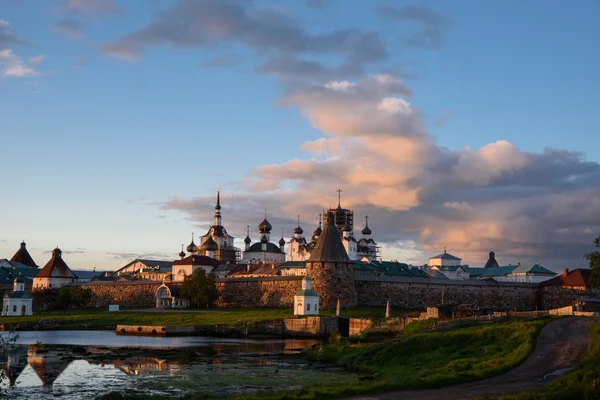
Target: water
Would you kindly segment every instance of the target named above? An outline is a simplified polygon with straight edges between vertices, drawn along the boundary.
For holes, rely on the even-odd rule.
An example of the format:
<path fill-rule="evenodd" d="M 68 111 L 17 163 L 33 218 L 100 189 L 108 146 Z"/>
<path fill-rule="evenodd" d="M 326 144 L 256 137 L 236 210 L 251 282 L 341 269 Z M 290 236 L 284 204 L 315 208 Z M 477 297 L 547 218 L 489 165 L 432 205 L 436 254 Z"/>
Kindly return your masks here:
<path fill-rule="evenodd" d="M 327 365 L 312 364 L 291 355 L 319 341 L 302 339 L 272 339 L 264 340 L 197 337 L 169 337 L 117 336 L 111 331 L 22 331 L 13 347 L 0 356 L 0 364 L 5 375 L 3 386 L 12 385 L 7 394 L 11 399 L 92 399 L 102 394 L 117 391 L 144 394 L 180 395 L 198 391 L 215 394 L 238 393 L 262 390 L 284 390 L 302 387 L 308 383 L 331 382 L 346 383 L 354 377 Z"/>

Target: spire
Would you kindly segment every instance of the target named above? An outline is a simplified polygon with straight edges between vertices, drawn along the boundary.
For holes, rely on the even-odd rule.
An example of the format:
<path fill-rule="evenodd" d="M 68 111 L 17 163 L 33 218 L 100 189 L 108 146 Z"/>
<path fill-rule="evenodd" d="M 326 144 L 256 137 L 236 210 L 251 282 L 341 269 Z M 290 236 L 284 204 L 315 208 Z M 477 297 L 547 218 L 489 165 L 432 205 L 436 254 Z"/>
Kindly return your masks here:
<path fill-rule="evenodd" d="M 221 211 L 220 198 L 220 190 L 218 190 L 217 195 L 216 203 L 215 208 L 214 221 L 214 225 L 219 226 L 221 225 L 221 214 L 220 209 Z"/>
<path fill-rule="evenodd" d="M 218 190 L 217 195 L 216 205 L 215 208 L 216 210 L 220 210 L 221 209 L 220 200 L 220 190 Z"/>
<path fill-rule="evenodd" d="M 369 217 L 367 214 L 365 217 L 365 227 L 362 231 L 362 234 L 366 236 L 371 235 L 372 232 L 368 226 L 368 221 Z"/>
<path fill-rule="evenodd" d="M 302 228 L 300 226 L 300 217 L 301 216 L 297 215 L 297 226 L 294 230 L 293 233 L 296 235 L 301 235 L 303 232 Z"/>
<path fill-rule="evenodd" d="M 337 191 L 338 195 L 338 209 L 341 209 L 341 195 L 342 189 L 338 189 Z"/>

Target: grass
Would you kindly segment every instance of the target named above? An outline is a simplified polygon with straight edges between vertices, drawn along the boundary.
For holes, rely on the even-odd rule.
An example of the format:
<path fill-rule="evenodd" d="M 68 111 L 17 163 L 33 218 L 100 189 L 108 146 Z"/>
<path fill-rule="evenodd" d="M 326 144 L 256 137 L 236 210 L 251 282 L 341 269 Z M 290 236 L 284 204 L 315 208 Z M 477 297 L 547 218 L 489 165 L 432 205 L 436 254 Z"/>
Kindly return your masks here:
<path fill-rule="evenodd" d="M 307 351 L 307 356 L 314 361 L 321 361 L 335 364 L 370 379 L 358 380 L 345 384 L 331 385 L 314 385 L 300 389 L 282 392 L 273 391 L 235 396 L 235 400 L 284 400 L 341 398 L 351 396 L 394 390 L 435 388 L 478 380 L 501 374 L 515 367 L 525 360 L 534 347 L 537 336 L 548 320 L 514 321 L 472 326 L 419 334 L 419 330 L 430 328 L 425 322 L 409 336 L 384 343 L 352 344 L 347 341 L 342 341 Z M 190 400 L 207 399 L 206 394 L 200 393 L 183 397 Z M 106 397 L 104 399 L 134 399 L 134 397 Z"/>
<path fill-rule="evenodd" d="M 294 317 L 291 308 L 274 309 L 270 308 L 247 309 L 243 308 L 228 308 L 200 309 L 195 312 L 179 312 L 175 311 L 161 312 L 154 312 L 127 310 L 116 313 L 110 313 L 104 309 L 84 309 L 76 310 L 43 312 L 32 316 L 14 317 L 0 317 L 0 324 L 5 324 L 49 322 L 55 322 L 60 324 L 61 329 L 115 329 L 117 325 L 158 325 L 175 326 L 208 325 L 237 326 L 242 324 L 268 320 L 274 320 Z M 385 315 L 385 307 L 360 307 L 341 311 L 343 316 L 358 317 L 381 318 Z M 393 315 L 400 315 L 408 311 L 403 309 L 392 309 Z M 327 316 L 335 316 L 335 310 L 326 310 L 320 314 Z"/>
<path fill-rule="evenodd" d="M 600 321 L 593 323 L 590 332 L 592 343 L 592 347 L 590 353 L 571 371 L 565 375 L 558 378 L 548 385 L 539 391 L 502 396 L 497 398 L 499 400 L 596 400 L 600 399 Z"/>

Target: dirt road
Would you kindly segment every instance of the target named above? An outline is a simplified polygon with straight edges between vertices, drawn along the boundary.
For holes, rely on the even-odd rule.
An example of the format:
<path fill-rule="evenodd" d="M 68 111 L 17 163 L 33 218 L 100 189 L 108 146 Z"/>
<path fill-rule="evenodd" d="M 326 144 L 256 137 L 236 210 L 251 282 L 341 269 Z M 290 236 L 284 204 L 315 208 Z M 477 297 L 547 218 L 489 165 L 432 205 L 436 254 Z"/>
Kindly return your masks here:
<path fill-rule="evenodd" d="M 478 396 L 494 396 L 540 389 L 566 369 L 574 367 L 589 350 L 591 343 L 589 335 L 589 327 L 593 321 L 591 318 L 579 317 L 571 317 L 550 322 L 543 329 L 538 338 L 535 349 L 522 365 L 503 375 L 485 380 L 438 389 L 413 391 L 402 391 L 354 397 L 348 400 L 451 400 L 466 399 Z"/>

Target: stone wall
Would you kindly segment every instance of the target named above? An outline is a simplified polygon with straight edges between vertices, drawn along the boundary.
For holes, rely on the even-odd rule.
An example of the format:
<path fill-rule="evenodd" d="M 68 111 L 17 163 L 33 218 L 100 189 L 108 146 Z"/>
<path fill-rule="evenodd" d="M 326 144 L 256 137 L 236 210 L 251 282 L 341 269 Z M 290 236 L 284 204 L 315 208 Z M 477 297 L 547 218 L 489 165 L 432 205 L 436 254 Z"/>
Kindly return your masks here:
<path fill-rule="evenodd" d="M 155 294 L 157 289 L 161 284 L 160 282 L 146 281 L 140 282 L 92 282 L 79 284 L 80 286 L 90 289 L 92 293 L 92 298 L 88 306 L 97 308 L 106 307 L 111 304 L 119 304 L 121 308 L 138 307 L 151 307 L 156 305 Z"/>
<path fill-rule="evenodd" d="M 339 298 L 342 308 L 348 308 L 355 307 L 358 305 L 355 285 L 353 284 L 354 278 L 352 267 L 349 263 L 323 262 L 314 261 L 306 263 L 306 270 L 307 274 L 312 280 L 313 289 L 320 295 L 319 304 L 320 309 L 335 309 Z"/>
<path fill-rule="evenodd" d="M 585 287 L 572 287 L 550 286 L 540 286 L 541 303 L 540 308 L 543 309 L 550 309 L 568 306 L 571 305 L 574 297 L 580 297 L 585 296 L 587 292 Z"/>
<path fill-rule="evenodd" d="M 243 278 L 225 278 L 216 280 L 216 284 L 220 295 L 215 304 L 220 307 L 269 307 L 273 308 L 282 307 L 293 307 L 295 293 L 301 290 L 302 286 L 302 276 L 289 276 L 279 277 Z"/>
<path fill-rule="evenodd" d="M 540 303 L 538 286 L 536 284 L 500 283 L 484 281 L 456 281 L 432 279 L 410 278 L 412 279 L 384 276 L 380 277 L 357 277 L 355 281 L 359 304 L 384 307 L 388 298 L 391 305 L 408 308 L 423 308 L 434 305 L 443 304 L 473 304 L 483 308 L 529 310 L 535 309 Z"/>

